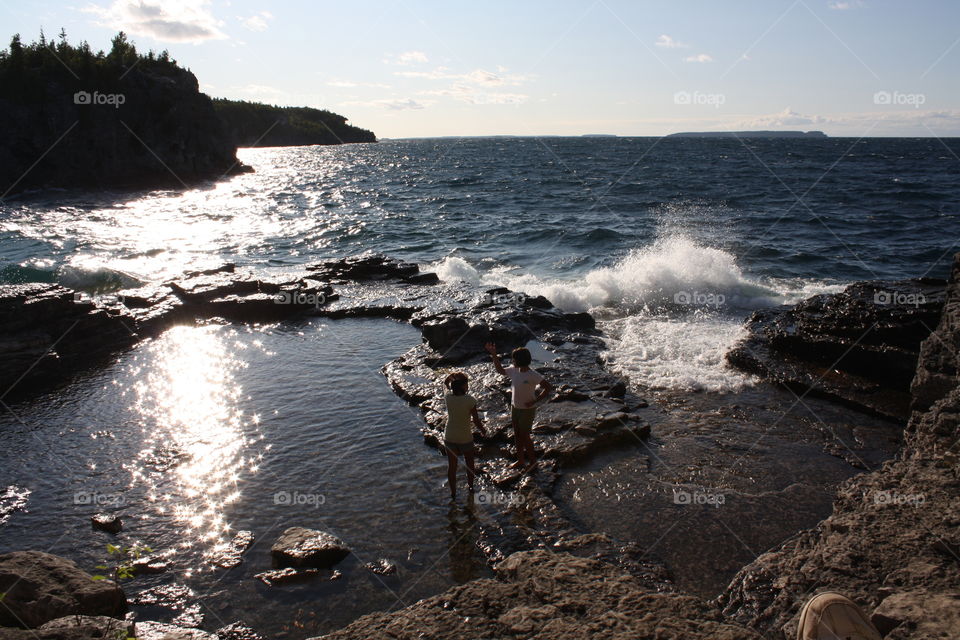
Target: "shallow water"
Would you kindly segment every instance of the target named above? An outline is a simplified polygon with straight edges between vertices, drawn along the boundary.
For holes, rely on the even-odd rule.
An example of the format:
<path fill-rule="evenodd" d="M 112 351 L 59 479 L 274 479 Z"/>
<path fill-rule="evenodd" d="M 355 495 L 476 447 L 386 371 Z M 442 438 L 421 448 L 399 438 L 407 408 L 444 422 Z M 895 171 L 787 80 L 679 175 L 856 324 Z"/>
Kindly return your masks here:
<path fill-rule="evenodd" d="M 208 629 L 241 619 L 266 635 L 299 638 L 340 627 L 365 612 L 401 607 L 452 585 L 490 573 L 475 543 L 487 506 L 450 505 L 445 480 L 445 460 L 421 442 L 419 415 L 393 394 L 377 369 L 420 339 L 418 330 L 389 320 L 314 320 L 257 328 L 231 326 L 179 327 L 130 351 L 105 370 L 85 376 L 62 391 L 13 407 L 19 419 L 8 413 L 0 417 L 0 486 L 16 486 L 31 491 L 24 511 L 15 511 L 0 532 L 0 552 L 29 548 L 65 555 L 91 571 L 106 558 L 107 542 L 144 543 L 173 562 L 167 574 L 137 578 L 127 586 L 128 595 L 159 584 L 183 584 L 194 591 L 185 604 L 199 604 Z M 344 577 L 269 588 L 252 576 L 271 567 L 269 546 L 288 525 L 328 530 L 347 542 L 354 553 L 339 565 Z M 202 554 L 240 530 L 251 530 L 257 538 L 239 567 L 227 570 L 207 566 Z M 98 511 L 117 512 L 124 518 L 124 531 L 117 537 L 90 529 L 89 516 Z M 383 557 L 398 563 L 398 575 L 378 577 L 361 565 Z M 143 612 L 170 618 L 176 613 L 153 608 Z"/>
<path fill-rule="evenodd" d="M 611 452 L 565 475 L 556 488 L 556 497 L 569 516 L 585 530 L 603 531 L 623 541 L 636 542 L 646 557 L 664 562 L 679 588 L 709 599 L 719 594 L 740 568 L 800 530 L 811 527 L 830 514 L 836 487 L 844 480 L 862 471 L 875 469 L 899 449 L 903 426 L 836 406 L 828 402 L 760 385 L 733 393 L 699 393 L 651 392 L 665 412 L 647 409 L 653 427 L 651 440 L 628 451 Z"/>

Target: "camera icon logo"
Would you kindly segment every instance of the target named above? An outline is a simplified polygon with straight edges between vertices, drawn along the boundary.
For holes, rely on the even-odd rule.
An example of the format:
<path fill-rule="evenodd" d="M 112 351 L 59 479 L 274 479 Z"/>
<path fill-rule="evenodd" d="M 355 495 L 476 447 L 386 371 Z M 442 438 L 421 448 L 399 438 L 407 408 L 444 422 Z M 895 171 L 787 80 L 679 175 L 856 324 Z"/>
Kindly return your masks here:
<path fill-rule="evenodd" d="M 75 93 L 73 97 L 75 104 L 80 105 L 88 105 L 92 103 L 92 97 L 90 93 L 82 90 Z"/>
<path fill-rule="evenodd" d="M 879 91 L 874 94 L 873 99 L 874 103 L 878 105 L 890 105 L 892 101 L 892 96 L 890 92 L 886 91 Z"/>
<path fill-rule="evenodd" d="M 690 105 L 692 100 L 691 94 L 686 91 L 679 91 L 674 94 L 673 99 L 674 103 L 678 105 Z"/>

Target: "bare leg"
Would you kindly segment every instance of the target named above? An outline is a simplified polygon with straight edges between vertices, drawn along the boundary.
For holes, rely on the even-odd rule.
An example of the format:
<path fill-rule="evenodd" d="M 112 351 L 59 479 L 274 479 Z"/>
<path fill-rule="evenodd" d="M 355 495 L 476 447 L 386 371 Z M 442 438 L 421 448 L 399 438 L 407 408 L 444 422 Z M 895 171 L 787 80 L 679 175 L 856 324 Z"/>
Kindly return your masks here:
<path fill-rule="evenodd" d="M 515 468 L 522 468 L 526 467 L 524 445 L 523 447 L 522 437 L 517 428 L 516 422 L 514 420 L 512 424 L 514 435 L 514 439 L 516 447 L 517 457 L 518 458 L 517 462 L 512 465 Z"/>
<path fill-rule="evenodd" d="M 528 430 L 520 435 L 524 451 L 525 449 L 526 456 L 529 460 L 529 466 L 532 470 L 537 464 L 537 460 L 531 434 Z"/>
<path fill-rule="evenodd" d="M 452 499 L 456 499 L 456 475 L 458 464 L 457 455 L 448 449 L 446 451 L 448 462 L 448 480 Z"/>
<path fill-rule="evenodd" d="M 469 492 L 470 490 L 471 494 L 474 490 L 475 468 L 475 453 L 472 451 L 468 453 L 464 453 L 464 457 L 466 465 Z"/>

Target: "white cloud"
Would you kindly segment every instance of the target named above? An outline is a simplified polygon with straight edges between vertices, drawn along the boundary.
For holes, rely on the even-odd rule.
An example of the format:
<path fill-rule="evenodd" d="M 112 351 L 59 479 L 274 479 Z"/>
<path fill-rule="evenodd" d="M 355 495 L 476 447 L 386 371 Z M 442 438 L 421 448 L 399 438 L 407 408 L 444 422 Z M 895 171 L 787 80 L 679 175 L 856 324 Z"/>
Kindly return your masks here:
<path fill-rule="evenodd" d="M 828 3 L 828 8 L 832 10 L 848 10 L 863 7 L 864 5 L 863 0 L 836 0 Z"/>
<path fill-rule="evenodd" d="M 268 11 L 262 11 L 246 18 L 238 17 L 242 25 L 249 30 L 258 32 L 265 31 L 268 27 L 268 20 L 273 20 L 273 15 Z"/>
<path fill-rule="evenodd" d="M 342 80 L 332 80 L 325 83 L 329 86 L 339 88 L 355 88 L 364 87 L 384 89 L 390 89 L 389 85 L 381 83 L 376 83 L 358 82 Z"/>
<path fill-rule="evenodd" d="M 433 80 L 453 80 L 459 82 L 484 86 L 503 86 L 507 85 L 518 86 L 522 84 L 527 80 L 526 76 L 507 74 L 505 67 L 498 67 L 498 74 L 480 68 L 467 73 L 452 73 L 447 67 L 438 67 L 431 71 L 396 71 L 394 75 L 411 78 L 419 78 Z"/>
<path fill-rule="evenodd" d="M 162 41 L 177 42 L 198 42 L 215 39 L 224 39 L 228 36 L 221 31 L 222 21 L 218 20 L 209 12 L 210 0 L 114 0 L 109 6 L 91 5 L 82 10 L 97 16 L 97 24 L 126 32 L 133 35 L 142 35 Z"/>
<path fill-rule="evenodd" d="M 424 91 L 420 94 L 450 97 L 460 101 L 475 105 L 496 104 L 522 104 L 528 101 L 529 97 L 525 94 L 483 91 L 471 86 L 462 84 L 455 84 L 449 88 Z"/>
<path fill-rule="evenodd" d="M 700 53 L 700 54 L 689 56 L 683 59 L 685 62 L 706 63 L 713 62 L 713 58 L 709 55 L 704 53 Z"/>
<path fill-rule="evenodd" d="M 670 36 L 666 34 L 661 34 L 655 43 L 656 46 L 666 48 L 688 48 L 689 45 L 675 40 Z"/>
<path fill-rule="evenodd" d="M 429 60 L 426 54 L 421 51 L 409 51 L 398 54 L 387 54 L 383 61 L 386 64 L 405 66 L 422 63 L 427 63 Z"/>
<path fill-rule="evenodd" d="M 411 98 L 389 98 L 367 101 L 352 101 L 340 103 L 344 106 L 355 106 L 380 108 L 392 111 L 421 110 L 433 103 L 429 101 L 418 101 Z"/>
<path fill-rule="evenodd" d="M 738 125 L 746 129 L 769 128 L 774 128 L 788 126 L 808 125 L 815 124 L 824 124 L 830 122 L 828 118 L 817 115 L 805 115 L 792 110 L 789 106 L 782 111 L 775 114 L 760 116 L 742 121 Z"/>

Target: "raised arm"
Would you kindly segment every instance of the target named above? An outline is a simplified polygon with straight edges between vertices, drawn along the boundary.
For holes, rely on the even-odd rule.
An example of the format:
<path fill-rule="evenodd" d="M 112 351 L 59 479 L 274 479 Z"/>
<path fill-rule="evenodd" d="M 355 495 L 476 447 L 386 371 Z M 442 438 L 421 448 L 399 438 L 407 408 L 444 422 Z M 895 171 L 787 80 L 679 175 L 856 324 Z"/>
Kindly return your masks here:
<path fill-rule="evenodd" d="M 505 371 L 499 358 L 495 344 L 489 342 L 485 344 L 485 350 L 491 355 L 494 366 L 497 372 L 502 375 L 505 375 Z"/>

